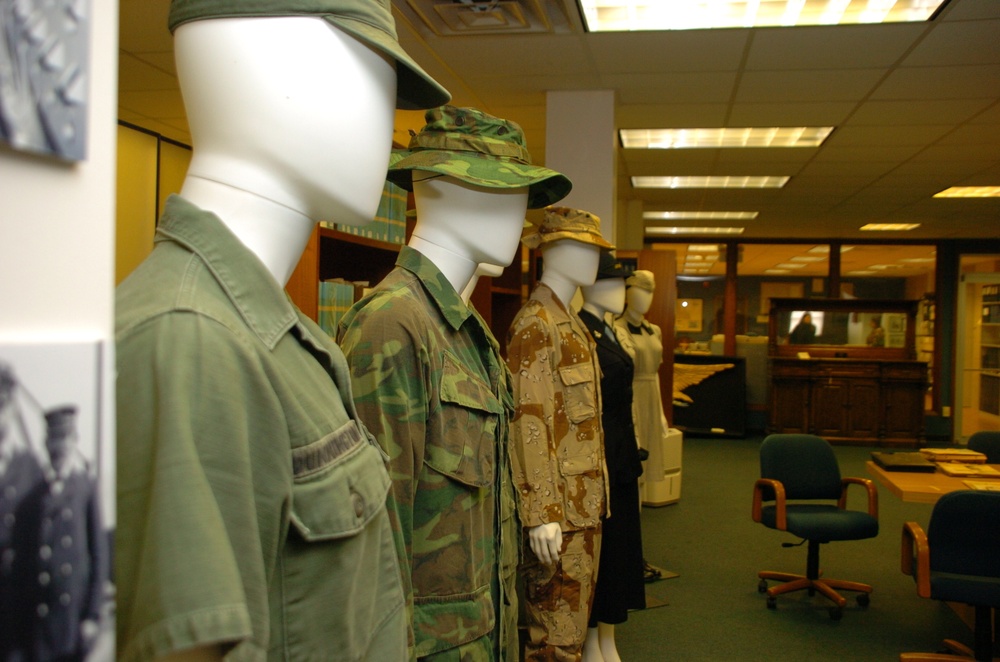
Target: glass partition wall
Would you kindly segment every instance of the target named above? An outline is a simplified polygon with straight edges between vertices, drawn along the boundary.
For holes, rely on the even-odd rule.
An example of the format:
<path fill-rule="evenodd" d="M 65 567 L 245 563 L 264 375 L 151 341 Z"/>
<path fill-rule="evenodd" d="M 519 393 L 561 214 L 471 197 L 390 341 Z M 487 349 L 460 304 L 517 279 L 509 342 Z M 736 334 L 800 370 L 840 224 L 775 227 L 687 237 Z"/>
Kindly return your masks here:
<path fill-rule="evenodd" d="M 719 243 L 654 243 L 652 249 L 675 251 L 677 262 L 677 351 L 740 355 L 753 352 L 752 342 L 767 343 L 770 300 L 774 298 L 847 298 L 919 301 L 916 325 L 916 358 L 929 364 L 928 384 L 932 383 L 931 376 L 935 350 L 934 332 L 935 246 L 919 244 L 803 243 L 742 243 L 734 241 Z M 899 341 L 899 326 L 891 315 L 881 319 L 875 315 L 858 316 L 851 324 L 836 326 L 850 336 L 840 339 L 845 344 L 864 345 L 881 327 L 883 347 Z M 726 290 L 730 280 L 735 281 L 735 297 L 730 301 L 732 338 L 726 334 Z M 811 315 L 818 334 L 823 324 L 822 313 Z M 748 404 L 753 410 L 753 388 L 748 388 Z M 735 263 L 735 274 L 727 274 L 728 263 Z M 747 363 L 748 382 L 752 381 L 751 363 Z M 933 401 L 929 392 L 926 407 L 930 410 Z"/>

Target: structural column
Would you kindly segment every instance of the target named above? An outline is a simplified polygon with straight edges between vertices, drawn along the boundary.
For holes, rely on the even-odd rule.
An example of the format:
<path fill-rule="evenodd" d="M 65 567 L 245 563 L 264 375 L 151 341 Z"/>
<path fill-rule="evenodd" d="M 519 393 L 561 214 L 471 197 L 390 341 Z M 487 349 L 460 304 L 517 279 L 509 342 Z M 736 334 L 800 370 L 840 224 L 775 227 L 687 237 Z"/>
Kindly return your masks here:
<path fill-rule="evenodd" d="M 615 229 L 617 174 L 617 141 L 615 122 L 615 94 L 613 90 L 592 91 L 552 91 L 547 93 L 545 165 L 568 176 L 573 182 L 572 192 L 558 204 L 586 210 L 600 217 L 602 234 L 617 245 Z"/>

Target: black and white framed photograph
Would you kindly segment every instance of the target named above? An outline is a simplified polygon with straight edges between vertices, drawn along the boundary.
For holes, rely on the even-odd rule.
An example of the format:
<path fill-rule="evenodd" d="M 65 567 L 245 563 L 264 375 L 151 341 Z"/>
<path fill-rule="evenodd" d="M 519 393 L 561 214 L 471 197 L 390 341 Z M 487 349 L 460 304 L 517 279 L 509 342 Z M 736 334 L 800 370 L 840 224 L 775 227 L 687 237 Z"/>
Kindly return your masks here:
<path fill-rule="evenodd" d="M 101 377 L 102 345 L 98 340 L 43 343 L 0 343 L 0 623 L 0 662 L 27 660 L 83 660 L 112 659 L 113 651 L 113 587 L 110 579 L 113 533 L 106 517 L 113 501 L 108 495 L 112 477 L 101 475 L 101 454 L 111 452 L 111 440 L 105 438 L 101 417 Z"/>
<path fill-rule="evenodd" d="M 0 141 L 16 150 L 54 156 L 67 161 L 80 161 L 86 157 L 87 139 L 88 84 L 90 61 L 89 32 L 91 0 L 0 0 Z"/>

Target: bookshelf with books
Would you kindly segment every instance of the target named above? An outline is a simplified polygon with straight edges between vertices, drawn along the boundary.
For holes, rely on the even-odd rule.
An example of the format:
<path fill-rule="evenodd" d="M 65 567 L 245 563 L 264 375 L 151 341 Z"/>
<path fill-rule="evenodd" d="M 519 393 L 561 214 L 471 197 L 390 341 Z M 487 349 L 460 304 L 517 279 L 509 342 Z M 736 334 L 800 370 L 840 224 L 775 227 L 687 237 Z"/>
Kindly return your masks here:
<path fill-rule="evenodd" d="M 294 303 L 308 316 L 333 336 L 340 318 L 370 287 L 374 287 L 392 271 L 401 246 L 406 243 L 416 218 L 405 213 L 413 207 L 412 196 L 388 183 L 378 210 L 388 220 L 382 230 L 380 217 L 362 229 L 330 224 L 317 224 L 297 267 L 286 285 L 286 290 Z M 520 253 L 500 276 L 495 278 L 481 277 L 470 301 L 489 326 L 503 348 L 506 343 L 506 332 L 522 304 L 522 258 Z"/>
<path fill-rule="evenodd" d="M 985 285 L 982 289 L 982 308 L 980 354 L 980 411 L 1000 416 L 1000 285 Z"/>

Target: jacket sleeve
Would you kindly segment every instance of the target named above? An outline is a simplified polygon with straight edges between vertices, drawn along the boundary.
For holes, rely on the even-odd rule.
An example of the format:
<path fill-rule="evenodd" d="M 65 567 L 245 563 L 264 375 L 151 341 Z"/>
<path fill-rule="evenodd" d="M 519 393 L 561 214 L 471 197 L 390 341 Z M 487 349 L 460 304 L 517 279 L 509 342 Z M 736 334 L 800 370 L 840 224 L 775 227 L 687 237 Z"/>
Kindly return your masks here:
<path fill-rule="evenodd" d="M 510 331 L 507 362 L 512 375 L 515 404 L 515 411 L 510 430 L 510 450 L 512 475 L 522 526 L 529 528 L 552 522 L 560 522 L 564 519 L 563 500 L 557 480 L 559 470 L 556 451 L 559 434 L 555 429 L 556 377 L 553 366 L 557 363 L 554 344 L 558 340 L 541 315 L 530 315 L 518 318 Z"/>

